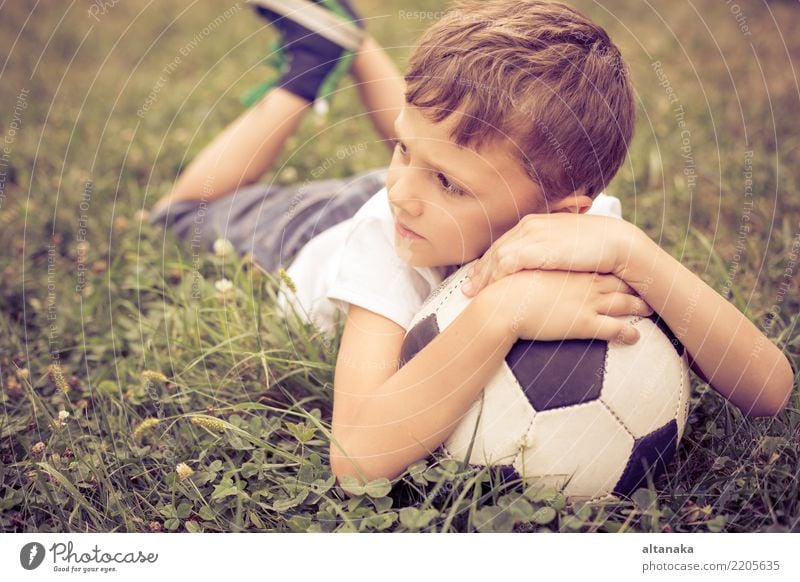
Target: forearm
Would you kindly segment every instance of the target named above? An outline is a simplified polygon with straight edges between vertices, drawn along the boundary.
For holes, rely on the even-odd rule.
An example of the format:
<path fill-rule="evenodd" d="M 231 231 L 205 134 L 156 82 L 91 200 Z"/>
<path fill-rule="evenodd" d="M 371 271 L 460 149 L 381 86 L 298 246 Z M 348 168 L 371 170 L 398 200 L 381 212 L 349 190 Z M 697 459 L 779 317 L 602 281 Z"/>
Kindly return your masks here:
<path fill-rule="evenodd" d="M 349 457 L 357 462 L 365 477 L 370 480 L 380 477 L 393 478 L 402 473 L 408 465 L 426 456 L 443 442 L 452 432 L 461 418 L 479 397 L 481 391 L 496 372 L 516 339 L 503 322 L 496 304 L 485 294 L 477 296 L 454 321 L 374 392 L 354 415 L 352 424 L 340 433 L 338 440 Z M 348 474 L 358 477 L 359 473 L 337 448 L 331 446 L 331 461 L 337 475 Z"/>
<path fill-rule="evenodd" d="M 276 89 L 267 94 L 261 101 L 243 112 L 207 145 L 192 161 L 176 181 L 169 195 L 164 200 L 202 199 L 208 202 L 258 180 L 271 166 L 281 151 L 286 138 L 293 133 L 310 106 L 308 102 L 284 90 Z"/>
<path fill-rule="evenodd" d="M 696 365 L 714 388 L 750 416 L 774 415 L 784 407 L 792 389 L 793 374 L 787 359 L 767 337 L 735 307 L 638 229 L 638 238 L 633 246 L 635 255 L 623 277 L 662 318 L 669 326 L 691 355 Z"/>

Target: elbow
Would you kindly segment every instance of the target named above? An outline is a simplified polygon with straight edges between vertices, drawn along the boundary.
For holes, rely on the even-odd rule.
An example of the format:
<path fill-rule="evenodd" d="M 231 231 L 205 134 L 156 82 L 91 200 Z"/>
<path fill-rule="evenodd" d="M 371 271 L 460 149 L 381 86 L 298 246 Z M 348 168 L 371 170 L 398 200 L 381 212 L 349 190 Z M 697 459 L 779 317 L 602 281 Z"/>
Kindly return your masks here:
<path fill-rule="evenodd" d="M 784 357 L 776 368 L 775 372 L 770 379 L 766 386 L 764 391 L 766 394 L 763 400 L 763 405 L 759 406 L 754 406 L 748 412 L 748 416 L 755 417 L 772 417 L 778 415 L 786 408 L 793 393 L 795 374 L 788 359 Z"/>
<path fill-rule="evenodd" d="M 360 454 L 357 447 L 353 446 L 353 442 L 337 437 L 338 446 L 331 441 L 330 448 L 330 465 L 332 473 L 336 480 L 336 484 L 344 490 L 348 497 L 354 496 L 343 487 L 343 480 L 349 477 L 355 479 L 358 484 L 365 484 L 383 477 L 392 480 L 396 475 L 397 471 L 393 471 L 384 461 L 383 456 L 369 456 Z"/>
<path fill-rule="evenodd" d="M 349 478 L 359 479 L 359 475 L 364 473 L 360 465 L 356 465 L 355 461 L 341 454 L 340 452 L 334 453 L 334 445 L 331 445 L 330 465 L 332 473 L 336 480 L 335 485 L 342 489 L 349 498 L 353 496 L 345 487 L 346 485 L 345 480 Z"/>
<path fill-rule="evenodd" d="M 333 430 L 332 437 L 329 447 L 329 462 L 332 473 L 336 480 L 336 485 L 341 487 L 344 476 L 353 476 L 354 472 L 357 472 L 356 467 L 351 455 L 348 454 L 344 451 L 350 451 L 351 447 L 345 441 L 344 436 L 341 431 Z"/>

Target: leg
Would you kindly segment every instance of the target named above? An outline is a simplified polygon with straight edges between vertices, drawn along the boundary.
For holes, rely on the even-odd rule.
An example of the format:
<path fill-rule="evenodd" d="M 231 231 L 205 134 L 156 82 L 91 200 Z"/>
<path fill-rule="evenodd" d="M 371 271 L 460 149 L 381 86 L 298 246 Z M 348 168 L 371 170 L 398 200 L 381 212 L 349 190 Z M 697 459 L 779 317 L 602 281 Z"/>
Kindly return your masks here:
<path fill-rule="evenodd" d="M 379 134 L 387 140 L 387 144 L 390 148 L 394 147 L 394 122 L 404 103 L 405 83 L 399 71 L 382 48 L 371 36 L 367 36 L 355 58 L 352 71 L 356 79 L 359 92 L 363 103 L 370 115 L 372 122 Z"/>
<path fill-rule="evenodd" d="M 207 202 L 225 195 L 240 187 L 257 181 L 272 165 L 279 154 L 286 139 L 294 132 L 310 106 L 309 102 L 285 90 L 277 88 L 271 91 L 256 105 L 246 110 L 230 124 L 207 146 L 198 155 L 180 175 L 169 194 L 160 199 L 152 209 L 157 210 L 173 201 L 202 199 Z"/>

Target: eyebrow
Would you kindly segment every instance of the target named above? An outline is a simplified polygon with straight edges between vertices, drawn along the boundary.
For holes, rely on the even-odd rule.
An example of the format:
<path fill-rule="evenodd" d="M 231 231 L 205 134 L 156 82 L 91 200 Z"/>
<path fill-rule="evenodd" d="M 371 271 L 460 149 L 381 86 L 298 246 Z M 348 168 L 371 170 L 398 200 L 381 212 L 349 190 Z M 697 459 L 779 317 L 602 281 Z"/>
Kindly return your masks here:
<path fill-rule="evenodd" d="M 455 177 L 457 174 L 441 166 L 430 162 L 430 160 L 426 160 L 430 169 L 444 174 L 461 189 L 472 193 L 477 194 L 474 188 L 467 186 L 462 179 Z M 396 136 L 395 141 L 403 141 L 400 136 L 398 118 L 395 119 L 393 125 Z M 460 149 L 464 149 L 462 146 L 456 146 Z"/>

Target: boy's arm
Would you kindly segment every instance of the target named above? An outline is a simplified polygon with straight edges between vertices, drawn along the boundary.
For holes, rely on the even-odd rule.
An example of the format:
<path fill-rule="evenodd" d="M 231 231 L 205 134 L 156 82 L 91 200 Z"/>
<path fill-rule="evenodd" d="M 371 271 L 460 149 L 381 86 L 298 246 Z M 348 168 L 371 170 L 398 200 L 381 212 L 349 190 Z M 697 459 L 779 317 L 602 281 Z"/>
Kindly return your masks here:
<path fill-rule="evenodd" d="M 281 151 L 285 140 L 294 133 L 310 106 L 307 101 L 283 89 L 274 89 L 258 103 L 244 111 L 210 142 L 201 151 L 181 173 L 169 193 L 163 196 L 153 207 L 153 212 L 172 202 L 184 200 L 201 200 L 207 203 L 224 196 L 239 188 L 255 182 L 271 167 Z"/>
<path fill-rule="evenodd" d="M 765 335 L 732 304 L 660 247 L 639 229 L 635 229 L 630 259 L 619 274 L 664 320 L 687 349 L 693 360 L 694 366 L 714 388 L 750 416 L 773 416 L 785 408 L 792 391 L 794 375 L 787 358 Z"/>
<path fill-rule="evenodd" d="M 354 305 L 350 306 L 337 360 L 330 464 L 335 475 L 340 478 L 347 474 L 369 481 L 379 477 L 393 478 L 403 472 L 409 464 L 430 454 L 455 428 L 457 422 L 475 401 L 509 351 L 516 338 L 509 334 L 483 297 L 479 296 L 444 330 L 412 359 L 398 370 L 398 360 L 405 331 L 401 326 L 382 316 Z M 347 456 L 358 464 L 356 468 Z"/>
<path fill-rule="evenodd" d="M 470 285 L 463 290 L 468 296 L 479 292 L 483 287 L 521 269 L 557 269 L 615 274 L 632 286 L 664 320 L 683 344 L 706 380 L 719 392 L 750 416 L 769 416 L 777 414 L 786 406 L 793 388 L 794 374 L 787 358 L 759 329 L 731 304 L 660 247 L 635 225 L 615 218 L 558 213 L 528 215 L 494 242 L 470 273 Z"/>

